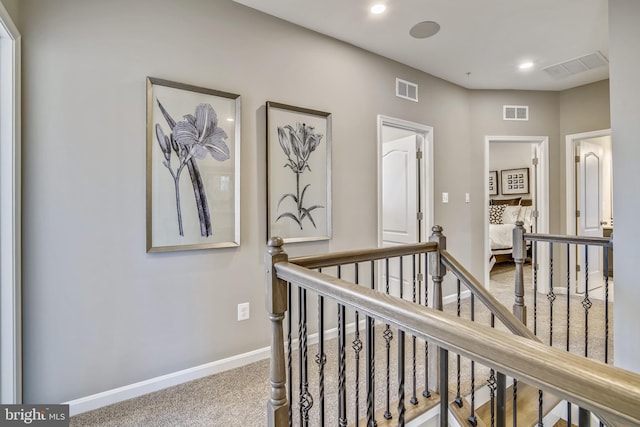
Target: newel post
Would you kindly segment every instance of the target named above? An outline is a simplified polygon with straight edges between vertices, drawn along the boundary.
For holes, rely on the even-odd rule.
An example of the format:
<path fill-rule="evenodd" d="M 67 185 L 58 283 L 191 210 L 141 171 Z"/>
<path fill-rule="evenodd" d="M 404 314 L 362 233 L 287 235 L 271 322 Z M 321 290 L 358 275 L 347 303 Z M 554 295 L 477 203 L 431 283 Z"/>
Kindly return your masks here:
<path fill-rule="evenodd" d="M 289 425 L 288 421 L 289 403 L 286 396 L 286 379 L 284 345 L 283 321 L 287 308 L 287 283 L 276 276 L 274 265 L 280 262 L 288 262 L 288 256 L 283 248 L 283 239 L 274 236 L 268 242 L 268 251 L 265 255 L 266 308 L 271 322 L 270 396 L 267 405 L 268 427 L 283 427 Z"/>
<path fill-rule="evenodd" d="M 432 226 L 432 233 L 429 238 L 429 242 L 434 242 L 438 243 L 438 250 L 429 253 L 429 273 L 431 274 L 434 285 L 433 309 L 443 311 L 442 283 L 447 270 L 441 260 L 440 251 L 442 250 L 446 250 L 446 238 L 443 234 L 443 228 L 438 225 Z"/>
<path fill-rule="evenodd" d="M 523 226 L 525 224 L 521 221 L 516 221 L 516 225 L 513 231 L 513 249 L 512 254 L 515 264 L 515 299 L 513 307 L 513 313 L 522 323 L 526 325 L 527 317 L 527 311 L 524 302 L 524 278 L 523 267 L 526 255 L 526 244 L 524 238 L 525 230 Z"/>
<path fill-rule="evenodd" d="M 440 311 L 443 311 L 443 295 L 442 291 L 443 279 L 446 273 L 446 268 L 442 262 L 440 250 L 446 250 L 446 238 L 443 234 L 443 228 L 438 225 L 432 226 L 432 233 L 428 241 L 438 243 L 438 250 L 429 253 L 429 273 L 432 277 L 433 285 L 433 308 Z M 429 388 L 435 390 L 442 396 L 448 396 L 448 352 L 444 349 L 438 347 L 434 347 L 429 359 L 430 363 L 428 368 L 430 381 L 429 382 Z M 441 413 L 447 413 L 448 398 L 441 398 Z M 441 417 L 441 420 L 446 420 L 446 417 Z"/>

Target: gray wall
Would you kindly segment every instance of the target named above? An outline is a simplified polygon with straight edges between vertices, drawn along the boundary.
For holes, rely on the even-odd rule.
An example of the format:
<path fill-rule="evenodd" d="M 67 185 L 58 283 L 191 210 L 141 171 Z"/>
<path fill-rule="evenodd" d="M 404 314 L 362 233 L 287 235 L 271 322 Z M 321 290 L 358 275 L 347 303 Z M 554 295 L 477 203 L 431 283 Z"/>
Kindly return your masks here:
<path fill-rule="evenodd" d="M 333 240 L 288 246 L 289 253 L 296 255 L 374 246 L 377 240 L 376 117 L 377 113 L 434 126 L 436 222 L 444 226 L 450 251 L 481 277 L 484 223 L 484 135 L 550 135 L 553 183 L 558 180 L 559 94 L 554 92 L 469 91 L 394 62 L 224 0 L 110 0 L 23 0 L 10 3 L 23 38 L 23 252 L 25 401 L 53 402 L 70 400 L 268 346 L 267 323 L 263 308 L 263 257 L 265 238 L 265 101 L 270 100 L 332 112 L 333 118 Z M 145 76 L 152 76 L 242 94 L 241 217 L 242 232 L 240 248 L 157 254 L 145 254 Z M 526 124 L 501 122 L 501 107 L 506 104 L 530 104 L 532 120 Z M 420 104 L 394 97 L 395 76 L 420 84 Z M 250 301 L 253 315 L 249 321 L 236 322 L 236 304 Z M 439 203 L 442 191 L 449 191 L 450 203 Z M 464 192 L 471 192 L 471 204 L 464 204 Z M 557 213 L 550 224 L 558 228 Z M 561 195 L 552 193 L 553 204 Z"/>
<path fill-rule="evenodd" d="M 550 188 L 549 204 L 550 226 L 551 233 L 557 229 L 559 223 L 558 204 L 559 194 L 553 183 L 558 181 L 558 130 L 559 122 L 558 99 L 558 92 L 534 91 L 515 91 L 511 90 L 495 91 L 480 90 L 471 92 L 470 103 L 472 115 L 471 126 L 471 145 L 469 149 L 474 160 L 470 165 L 473 177 L 484 177 L 485 136 L 549 136 Z M 472 230 L 478 230 L 474 235 L 473 247 L 477 251 L 483 251 L 486 240 L 489 236 L 484 236 L 485 225 L 484 220 L 485 206 L 481 203 L 475 205 L 472 217 Z M 529 121 L 506 121 L 502 119 L 503 105 L 529 105 Z M 479 197 L 483 197 L 486 179 L 474 179 L 472 185 L 472 192 Z M 476 257 L 472 260 L 471 269 L 476 274 L 483 274 L 485 264 L 484 257 Z"/>
<path fill-rule="evenodd" d="M 468 91 L 407 67 L 224 0 L 110 0 L 22 0 L 18 24 L 23 36 L 24 308 L 25 401 L 30 402 L 66 401 L 267 346 L 267 320 L 264 312 L 262 259 L 265 248 L 265 101 L 269 100 L 333 112 L 333 240 L 323 243 L 290 245 L 292 255 L 376 246 L 376 114 L 386 114 L 435 127 L 437 190 L 443 182 L 455 182 L 448 190 L 464 192 L 470 179 L 469 171 L 455 174 L 447 164 L 468 164 Z M 158 254 L 145 254 L 145 79 L 147 75 L 242 94 L 241 216 L 242 232 L 240 248 Z M 470 258 L 462 237 L 468 230 L 453 231 L 456 224 L 468 224 L 470 211 L 454 211 L 455 203 L 436 207 L 436 216 L 450 232 L 450 249 Z M 395 76 L 420 84 L 421 102 L 415 103 L 394 97 Z M 250 301 L 253 316 L 246 322 L 236 322 L 236 304 Z"/>
<path fill-rule="evenodd" d="M 609 80 L 604 80 L 599 82 L 560 92 L 559 97 L 560 125 L 560 147 L 559 156 L 560 176 L 564 184 L 566 173 L 566 136 L 574 134 L 611 128 L 610 113 Z M 566 233 L 566 223 L 565 219 L 566 205 L 566 185 L 561 185 L 560 190 L 560 210 L 561 220 L 560 233 Z"/>
<path fill-rule="evenodd" d="M 637 21 L 640 16 L 640 3 L 636 0 L 609 0 L 610 38 L 611 111 L 612 123 L 612 144 L 613 158 L 615 247 L 614 268 L 615 272 L 614 351 L 614 361 L 617 365 L 640 373 L 640 340 L 638 336 L 640 289 L 637 270 L 640 235 L 640 228 L 638 224 L 638 213 L 640 209 L 640 188 L 637 184 L 640 177 L 638 163 L 640 156 L 640 87 L 637 70 L 640 66 L 640 51 L 637 46 L 640 35 L 640 28 Z"/>

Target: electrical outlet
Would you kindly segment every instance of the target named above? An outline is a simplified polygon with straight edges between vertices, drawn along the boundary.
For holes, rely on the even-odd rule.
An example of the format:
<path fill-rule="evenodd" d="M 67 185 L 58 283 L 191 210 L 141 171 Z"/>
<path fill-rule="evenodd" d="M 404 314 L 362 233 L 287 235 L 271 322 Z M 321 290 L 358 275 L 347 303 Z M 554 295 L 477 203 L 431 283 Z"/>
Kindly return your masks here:
<path fill-rule="evenodd" d="M 246 320 L 250 318 L 250 305 L 247 301 L 247 303 L 244 303 L 238 304 L 237 309 L 237 317 L 238 321 L 241 321 Z"/>
<path fill-rule="evenodd" d="M 448 193 L 447 192 L 443 192 L 442 195 L 442 203 L 448 203 L 449 197 Z"/>

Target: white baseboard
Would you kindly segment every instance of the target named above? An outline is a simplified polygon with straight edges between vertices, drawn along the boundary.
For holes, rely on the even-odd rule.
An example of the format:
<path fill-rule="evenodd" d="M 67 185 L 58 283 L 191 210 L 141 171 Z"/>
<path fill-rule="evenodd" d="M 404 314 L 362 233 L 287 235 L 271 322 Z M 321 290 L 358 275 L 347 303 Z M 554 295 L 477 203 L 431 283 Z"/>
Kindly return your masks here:
<path fill-rule="evenodd" d="M 93 410 L 177 385 L 250 364 L 270 357 L 270 347 L 265 347 L 256 350 L 175 372 L 128 385 L 105 391 L 63 403 L 69 405 L 70 416 L 72 416 Z M 337 338 L 337 327 L 325 331 L 325 339 Z M 318 333 L 308 335 L 308 345 L 316 344 L 318 340 Z M 347 334 L 355 331 L 355 323 L 346 324 Z M 293 339 L 292 348 L 297 348 L 298 339 Z M 362 329 L 365 324 L 365 320 L 359 321 Z"/>
<path fill-rule="evenodd" d="M 270 347 L 265 347 L 253 351 L 212 362 L 135 383 L 63 403 L 69 405 L 70 416 L 89 411 L 137 397 L 153 392 L 218 373 L 239 367 L 270 357 Z"/>

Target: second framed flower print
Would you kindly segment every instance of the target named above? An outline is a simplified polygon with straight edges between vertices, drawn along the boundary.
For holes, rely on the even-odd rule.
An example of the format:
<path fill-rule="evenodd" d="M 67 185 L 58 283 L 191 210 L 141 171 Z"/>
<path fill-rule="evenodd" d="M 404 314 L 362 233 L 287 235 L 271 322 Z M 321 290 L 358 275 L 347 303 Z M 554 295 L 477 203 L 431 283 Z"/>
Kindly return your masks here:
<path fill-rule="evenodd" d="M 298 242 L 331 239 L 331 113 L 292 106 L 269 101 L 266 106 L 267 118 L 267 239 L 276 236 L 283 238 L 285 242 Z"/>

